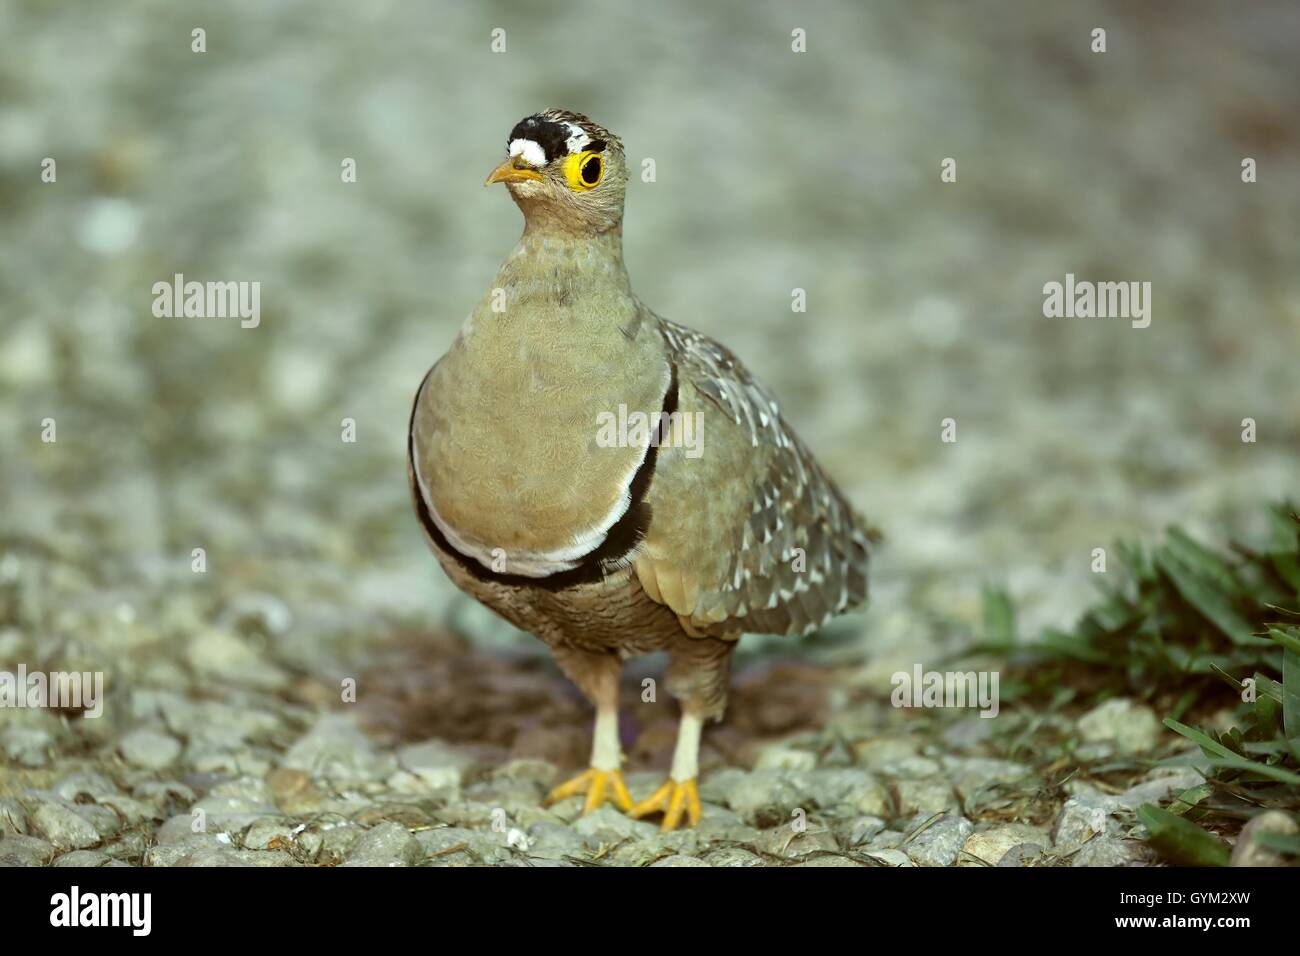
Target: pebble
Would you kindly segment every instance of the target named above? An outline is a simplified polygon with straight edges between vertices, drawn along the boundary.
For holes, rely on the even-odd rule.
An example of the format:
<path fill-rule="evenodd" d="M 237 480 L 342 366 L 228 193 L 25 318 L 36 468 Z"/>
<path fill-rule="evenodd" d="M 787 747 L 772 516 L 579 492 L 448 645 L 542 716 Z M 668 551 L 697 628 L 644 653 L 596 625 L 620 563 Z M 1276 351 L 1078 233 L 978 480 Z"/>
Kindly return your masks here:
<path fill-rule="evenodd" d="M 56 850 L 50 843 L 36 837 L 23 835 L 12 835 L 0 840 L 0 866 L 6 867 L 13 866 L 44 866 L 54 857 Z"/>
<path fill-rule="evenodd" d="M 795 810 L 799 808 L 807 809 L 809 803 L 808 794 L 791 771 L 776 769 L 754 771 L 738 780 L 727 795 L 728 806 L 746 822 L 761 829 L 790 821 Z"/>
<path fill-rule="evenodd" d="M 283 689 L 288 683 L 288 678 L 284 671 L 263 656 L 247 640 L 225 630 L 212 628 L 197 635 L 190 641 L 187 651 L 187 658 L 191 666 L 201 677 L 220 680 L 258 689 L 272 691 Z"/>
<path fill-rule="evenodd" d="M 509 831 L 498 832 L 490 830 L 455 827 L 443 827 L 422 831 L 417 834 L 418 845 L 425 860 L 433 864 L 470 865 L 505 862 L 515 858 L 516 851 L 505 843 Z"/>
<path fill-rule="evenodd" d="M 68 775 L 58 782 L 52 789 L 61 800 L 76 801 L 79 797 L 86 796 L 101 802 L 105 797 L 120 795 L 120 792 L 113 782 L 101 774 L 89 772 L 81 772 Z"/>
<path fill-rule="evenodd" d="M 355 725 L 350 717 L 339 714 L 327 714 L 320 717 L 310 731 L 293 744 L 281 761 L 281 767 L 300 770 L 314 778 L 341 784 L 353 784 L 385 778 L 396 768 L 396 758 L 391 754 L 377 754 L 372 743 Z"/>
<path fill-rule="evenodd" d="M 428 740 L 403 747 L 397 752 L 397 761 L 400 767 L 414 776 L 428 789 L 457 788 L 461 785 L 466 774 L 476 763 L 474 758 L 439 740 Z"/>
<path fill-rule="evenodd" d="M 574 831 L 583 837 L 592 837 L 611 842 L 623 839 L 645 839 L 651 837 L 658 832 L 657 824 L 632 818 L 607 804 L 588 814 L 578 817 L 573 826 Z"/>
<path fill-rule="evenodd" d="M 156 769 L 164 768 L 174 763 L 181 752 L 181 745 L 174 737 L 148 729 L 138 729 L 127 734 L 119 743 L 119 752 L 128 763 L 141 768 Z"/>
<path fill-rule="evenodd" d="M 1277 867 L 1293 865 L 1288 859 L 1280 854 L 1259 844 L 1258 837 L 1261 833 L 1272 833 L 1294 836 L 1300 828 L 1288 814 L 1279 810 L 1265 810 L 1249 820 L 1240 834 L 1231 854 L 1230 866 L 1250 866 Z"/>
<path fill-rule="evenodd" d="M 772 745 L 760 749 L 754 761 L 754 770 L 774 769 L 798 771 L 812 771 L 817 765 L 817 757 L 814 753 L 781 745 Z"/>
<path fill-rule="evenodd" d="M 956 809 L 959 805 L 957 796 L 950 783 L 941 778 L 927 778 L 918 780 L 897 780 L 891 787 L 897 815 L 901 817 L 910 817 L 920 813 L 931 814 Z"/>
<path fill-rule="evenodd" d="M 798 858 L 812 853 L 831 852 L 841 849 L 833 834 L 822 826 L 810 825 L 808 829 L 799 833 L 789 826 L 783 826 L 764 831 L 760 834 L 755 846 L 756 850 L 776 856 L 787 858 Z"/>
<path fill-rule="evenodd" d="M 906 853 L 896 849 L 883 849 L 877 850 L 869 849 L 863 852 L 870 858 L 888 867 L 911 867 L 915 865 Z"/>
<path fill-rule="evenodd" d="M 0 745 L 9 759 L 22 766 L 30 768 L 45 767 L 49 761 L 49 752 L 54 744 L 54 735 L 43 728 L 19 726 L 6 728 L 0 735 Z"/>
<path fill-rule="evenodd" d="M 1103 703 L 1079 718 L 1077 728 L 1082 739 L 1088 743 L 1098 744 L 1102 743 L 1113 744 L 1120 753 L 1130 754 L 1143 752 L 1154 748 L 1159 740 L 1163 729 L 1153 710 L 1126 698 L 1114 698 Z"/>
<path fill-rule="evenodd" d="M 55 847 L 62 850 L 83 849 L 101 843 L 101 836 L 97 829 L 81 815 L 69 807 L 50 800 L 41 800 L 29 813 L 29 827 Z"/>
<path fill-rule="evenodd" d="M 886 828 L 886 823 L 884 819 L 874 816 L 864 816 L 850 822 L 848 830 L 849 835 L 848 846 L 856 846 L 868 843 Z"/>
<path fill-rule="evenodd" d="M 420 844 L 404 826 L 390 821 L 381 823 L 369 829 L 351 849 L 342 865 L 346 867 L 391 867 L 412 866 L 419 862 L 424 855 Z"/>
<path fill-rule="evenodd" d="M 110 858 L 107 854 L 92 850 L 75 850 L 58 856 L 50 865 L 56 867 L 99 867 L 109 862 Z"/>
<path fill-rule="evenodd" d="M 704 857 L 713 867 L 743 867 L 762 866 L 764 862 L 763 858 L 752 852 L 741 847 L 723 847 L 706 853 Z"/>
<path fill-rule="evenodd" d="M 17 799 L 12 797 L 0 797 L 0 838 L 12 835 L 22 835 L 28 833 L 27 814 L 25 809 Z"/>
<path fill-rule="evenodd" d="M 917 866 L 945 867 L 954 864 L 962 847 L 973 831 L 971 822 L 958 815 L 946 815 L 926 826 L 904 843 L 902 848 Z M 925 821 L 914 818 L 913 825 L 918 825 Z"/>
<path fill-rule="evenodd" d="M 958 865 L 976 866 L 981 865 L 998 866 L 1011 848 L 1030 843 L 1042 847 L 1050 845 L 1050 839 L 1042 829 L 1021 823 L 997 825 L 972 833 L 961 847 L 962 859 L 958 859 Z"/>
<path fill-rule="evenodd" d="M 658 860 L 650 864 L 651 867 L 703 867 L 707 868 L 712 865 L 705 860 L 683 855 L 673 855 Z"/>
<path fill-rule="evenodd" d="M 840 809 L 872 816 L 884 816 L 889 814 L 891 806 L 890 796 L 886 787 L 874 774 L 859 768 L 836 768 L 812 771 L 797 776 L 800 786 L 808 795 L 814 806 L 825 810 Z"/>
<path fill-rule="evenodd" d="M 1109 834 L 1118 835 L 1120 824 L 1110 814 L 1121 807 L 1117 801 L 1104 795 L 1080 794 L 1069 799 L 1063 806 L 1056 820 L 1053 836 L 1056 846 L 1063 849 L 1075 848 L 1095 835 Z"/>
<path fill-rule="evenodd" d="M 1134 841 L 1127 841 L 1113 835 L 1106 834 L 1097 836 L 1083 844 L 1078 850 L 1070 855 L 1070 866 L 1075 867 L 1121 867 L 1130 865 L 1139 859 L 1139 844 Z"/>

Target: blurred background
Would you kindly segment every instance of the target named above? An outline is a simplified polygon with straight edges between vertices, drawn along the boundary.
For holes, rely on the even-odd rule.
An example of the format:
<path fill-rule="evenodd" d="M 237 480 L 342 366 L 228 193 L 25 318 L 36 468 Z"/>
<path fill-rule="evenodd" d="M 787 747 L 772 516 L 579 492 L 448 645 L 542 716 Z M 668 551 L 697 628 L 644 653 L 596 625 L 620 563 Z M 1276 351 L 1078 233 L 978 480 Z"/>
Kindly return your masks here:
<path fill-rule="evenodd" d="M 1217 539 L 1248 532 L 1262 502 L 1295 492 L 1300 429 L 1300 125 L 1300 7 L 1290 0 L 1124 3 L 655 3 L 202 2 L 2 2 L 0 29 L 0 664 L 108 670 L 110 683 L 204 697 L 217 685 L 257 693 L 355 673 L 398 639 L 419 640 L 442 628 L 514 656 L 544 653 L 452 589 L 427 551 L 408 501 L 404 456 L 410 398 L 518 237 L 522 220 L 506 194 L 481 188 L 516 120 L 549 105 L 585 112 L 623 137 L 631 166 L 653 157 L 658 179 L 629 186 L 624 247 L 635 290 L 654 310 L 726 342 L 782 398 L 784 411 L 855 502 L 888 536 L 875 564 L 873 609 L 839 626 L 833 652 L 887 672 L 955 639 L 978 618 L 984 584 L 1009 587 L 1026 631 L 1069 622 L 1092 597 L 1091 551 L 1121 535 L 1147 539 L 1173 521 Z M 1042 286 L 1065 277 L 1152 283 L 1151 327 L 1117 319 L 1045 319 Z M 152 286 L 172 278 L 261 282 L 261 323 L 154 317 Z M 1258 161 L 1258 183 L 1241 182 L 1242 157 Z M 807 290 L 807 314 L 791 313 L 791 289 Z M 1107 29 L 1107 52 L 1091 53 L 1093 27 Z M 957 419 L 957 443 L 939 441 L 945 417 Z M 40 181 L 43 158 L 57 160 L 57 183 Z M 939 181 L 944 158 L 957 159 L 957 182 Z M 341 419 L 356 419 L 356 443 L 340 441 Z M 1258 421 L 1258 442 L 1240 441 L 1245 417 Z M 192 573 L 192 549 L 206 549 L 207 574 Z M 57 420 L 57 443 L 41 442 L 44 418 Z M 207 53 L 191 52 L 193 28 L 205 29 Z M 807 53 L 791 52 L 793 29 L 806 30 Z M 343 159 L 356 159 L 357 182 L 341 182 Z M 506 52 L 491 52 L 493 29 L 505 30 Z"/>

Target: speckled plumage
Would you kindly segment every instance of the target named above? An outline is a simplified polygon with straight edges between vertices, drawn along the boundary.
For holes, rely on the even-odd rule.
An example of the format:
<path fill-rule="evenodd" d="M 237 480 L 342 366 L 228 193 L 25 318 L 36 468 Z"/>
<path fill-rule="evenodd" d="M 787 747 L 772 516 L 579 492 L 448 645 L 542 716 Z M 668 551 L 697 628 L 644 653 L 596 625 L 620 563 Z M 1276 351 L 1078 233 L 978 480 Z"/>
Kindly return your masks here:
<path fill-rule="evenodd" d="M 689 714 L 718 718 L 725 708 L 728 656 L 740 632 L 805 633 L 865 599 L 870 531 L 785 421 L 774 399 L 727 349 L 702 334 L 660 318 L 638 301 L 631 289 L 621 252 L 622 199 L 626 177 L 621 144 L 608 131 L 575 114 L 550 111 L 514 129 L 542 129 L 550 152 L 575 123 L 604 149 L 605 179 L 590 192 L 568 189 L 556 163 L 537 170 L 515 155 L 493 175 L 505 177 L 526 218 L 525 233 L 447 354 L 433 366 L 417 394 L 410 425 L 410 473 L 413 495 L 431 546 L 454 583 L 518 626 L 548 642 L 564 670 L 601 708 L 616 691 L 618 664 L 626 656 L 667 649 L 672 656 L 667 685 Z M 623 407 L 655 415 L 671 410 L 703 423 L 701 454 L 694 458 L 674 431 L 662 447 L 604 447 L 598 440 L 597 416 Z"/>

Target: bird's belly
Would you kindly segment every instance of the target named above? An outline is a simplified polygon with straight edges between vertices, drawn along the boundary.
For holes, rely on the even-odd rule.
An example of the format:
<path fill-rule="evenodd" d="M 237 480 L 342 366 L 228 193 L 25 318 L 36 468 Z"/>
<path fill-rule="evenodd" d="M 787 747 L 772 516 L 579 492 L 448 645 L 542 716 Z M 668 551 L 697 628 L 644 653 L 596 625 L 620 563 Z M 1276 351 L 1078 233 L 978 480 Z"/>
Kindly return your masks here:
<path fill-rule="evenodd" d="M 434 551 L 448 577 L 462 590 L 520 629 L 533 634 L 549 645 L 571 645 L 595 651 L 612 651 L 627 657 L 666 649 L 674 639 L 684 634 L 678 618 L 669 608 L 652 600 L 642 589 L 634 574 L 622 571 L 599 582 L 557 590 L 536 586 L 510 584 L 479 577 L 469 572 L 460 560 L 430 541 Z"/>

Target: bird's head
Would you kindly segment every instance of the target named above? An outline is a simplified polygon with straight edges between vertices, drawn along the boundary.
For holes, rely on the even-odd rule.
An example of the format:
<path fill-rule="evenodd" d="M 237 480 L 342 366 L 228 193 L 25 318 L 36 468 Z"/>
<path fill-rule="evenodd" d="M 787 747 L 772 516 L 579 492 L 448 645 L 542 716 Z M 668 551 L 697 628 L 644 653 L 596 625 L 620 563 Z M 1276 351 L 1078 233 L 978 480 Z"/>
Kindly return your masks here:
<path fill-rule="evenodd" d="M 553 108 L 522 119 L 508 135 L 506 160 L 489 174 L 485 185 L 504 182 L 527 219 L 526 231 L 575 235 L 601 234 L 620 228 L 627 175 L 621 142 L 612 133 L 580 114 Z"/>

